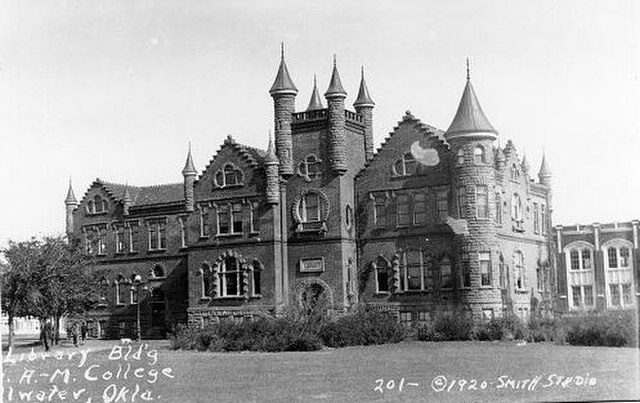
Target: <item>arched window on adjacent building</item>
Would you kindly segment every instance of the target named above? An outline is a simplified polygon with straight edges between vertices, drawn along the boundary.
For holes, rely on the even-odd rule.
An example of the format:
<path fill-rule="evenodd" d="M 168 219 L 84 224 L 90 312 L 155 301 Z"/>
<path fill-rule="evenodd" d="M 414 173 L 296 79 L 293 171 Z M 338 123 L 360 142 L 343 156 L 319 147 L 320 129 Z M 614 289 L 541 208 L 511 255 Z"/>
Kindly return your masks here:
<path fill-rule="evenodd" d="M 618 239 L 614 239 L 603 245 L 603 251 L 606 251 L 604 260 L 605 265 L 606 298 L 608 307 L 623 308 L 635 306 L 636 299 L 633 275 L 633 263 L 631 257 L 632 244 L 626 240 Z"/>
<path fill-rule="evenodd" d="M 516 278 L 515 279 L 516 290 L 522 291 L 526 291 L 526 271 L 525 266 L 524 257 L 521 251 L 518 250 L 514 252 L 513 259 L 513 264 Z"/>
<path fill-rule="evenodd" d="M 593 308 L 595 305 L 594 292 L 594 268 L 593 264 L 594 250 L 593 245 L 581 241 L 569 244 L 564 249 L 567 275 L 569 308 L 574 310 L 578 309 Z"/>

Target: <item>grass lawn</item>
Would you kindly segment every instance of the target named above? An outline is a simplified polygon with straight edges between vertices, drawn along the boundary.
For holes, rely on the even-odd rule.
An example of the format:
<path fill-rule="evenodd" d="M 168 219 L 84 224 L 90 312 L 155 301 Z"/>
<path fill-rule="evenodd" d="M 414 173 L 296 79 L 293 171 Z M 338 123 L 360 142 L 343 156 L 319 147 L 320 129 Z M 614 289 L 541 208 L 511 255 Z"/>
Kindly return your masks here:
<path fill-rule="evenodd" d="M 640 396 L 639 350 L 630 348 L 580 347 L 533 344 L 519 346 L 514 343 L 492 342 L 443 342 L 439 343 L 409 342 L 392 345 L 330 349 L 314 352 L 268 353 L 218 353 L 183 351 L 171 351 L 156 343 L 143 350 L 140 361 L 131 357 L 109 360 L 110 348 L 118 341 L 91 345 L 96 350 L 87 354 L 86 362 L 80 368 L 80 355 L 59 360 L 53 357 L 4 365 L 4 401 L 21 401 L 17 391 L 35 390 L 30 401 L 36 401 L 37 390 L 47 390 L 47 398 L 54 383 L 59 390 L 67 390 L 66 401 L 96 402 L 111 401 L 143 401 L 141 393 L 148 389 L 153 400 L 159 402 L 303 402 L 440 401 L 448 402 L 580 401 L 600 399 L 634 399 Z M 64 375 L 58 374 L 53 383 L 49 383 L 54 370 L 69 368 L 69 383 L 64 383 Z M 123 387 L 129 390 L 118 400 L 102 399 Z M 29 383 L 24 379 L 25 370 L 35 370 Z M 65 344 L 60 350 L 65 353 L 79 350 Z M 157 362 L 152 365 L 155 355 L 148 350 L 158 348 Z M 170 377 L 161 374 L 162 368 L 171 368 Z M 126 379 L 122 379 L 128 363 L 132 364 Z M 8 387 L 13 387 L 13 400 L 8 400 Z M 148 383 L 154 378 L 153 369 L 159 372 L 156 383 Z M 86 388 L 75 400 L 71 393 Z M 575 377 L 563 384 L 559 377 Z M 540 376 L 538 383 L 523 382 Z M 137 367 L 144 368 L 137 373 L 141 378 L 132 375 Z M 62 401 L 55 392 L 51 401 Z M 136 383 L 141 390 L 134 397 Z M 122 368 L 118 381 L 117 371 L 119 364 Z M 374 389 L 381 384 L 383 393 Z M 132 346 L 135 353 L 138 345 L 134 342 Z"/>

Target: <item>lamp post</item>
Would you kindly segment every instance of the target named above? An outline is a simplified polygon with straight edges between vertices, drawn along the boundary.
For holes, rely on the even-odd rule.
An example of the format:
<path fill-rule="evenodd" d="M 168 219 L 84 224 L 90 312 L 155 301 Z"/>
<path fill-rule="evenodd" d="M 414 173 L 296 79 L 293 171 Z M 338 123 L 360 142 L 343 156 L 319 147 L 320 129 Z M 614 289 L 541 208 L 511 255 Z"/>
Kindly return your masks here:
<path fill-rule="evenodd" d="M 136 304 L 137 316 L 136 337 L 137 341 L 141 341 L 141 322 L 140 305 L 141 299 L 140 292 L 140 288 L 143 284 L 141 275 L 136 274 L 133 280 L 136 294 Z M 144 290 L 146 289 L 146 285 L 143 289 Z"/>

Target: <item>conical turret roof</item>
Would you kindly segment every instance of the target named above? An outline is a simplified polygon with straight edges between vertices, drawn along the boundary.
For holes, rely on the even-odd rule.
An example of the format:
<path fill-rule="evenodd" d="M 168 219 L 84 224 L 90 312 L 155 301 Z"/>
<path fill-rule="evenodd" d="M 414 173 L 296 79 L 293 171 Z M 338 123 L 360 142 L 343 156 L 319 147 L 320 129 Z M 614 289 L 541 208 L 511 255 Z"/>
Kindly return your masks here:
<path fill-rule="evenodd" d="M 361 73 L 361 80 L 358 95 L 356 100 L 353 105 L 357 107 L 358 106 L 374 106 L 375 104 L 370 95 L 366 83 L 364 75 L 364 68 L 362 68 Z"/>
<path fill-rule="evenodd" d="M 346 97 L 347 94 L 342 85 L 337 67 L 336 56 L 334 55 L 333 65 L 333 69 L 329 87 L 325 93 L 325 97 L 329 98 L 330 97 Z"/>
<path fill-rule="evenodd" d="M 122 199 L 124 204 L 126 205 L 130 205 L 132 202 L 132 198 L 130 193 L 128 184 L 126 184 L 125 187 L 123 197 Z"/>
<path fill-rule="evenodd" d="M 298 90 L 294 84 L 289 74 L 287 66 L 285 62 L 284 53 L 284 44 L 282 44 L 281 53 L 281 60 L 279 68 L 276 77 L 272 86 L 269 91 L 270 95 L 287 93 L 293 94 L 297 94 Z"/>
<path fill-rule="evenodd" d="M 521 164 L 523 171 L 528 172 L 529 172 L 530 168 L 530 166 L 527 159 L 526 154 L 524 154 L 523 157 Z"/>
<path fill-rule="evenodd" d="M 194 164 L 191 151 L 191 144 L 189 144 L 188 156 L 186 161 L 185 166 L 182 171 L 183 176 L 192 175 L 197 175 L 197 171 Z"/>
<path fill-rule="evenodd" d="M 315 74 L 314 77 L 314 85 L 312 93 L 309 104 L 307 110 L 308 111 L 323 109 L 322 101 L 317 88 L 317 80 Z"/>
<path fill-rule="evenodd" d="M 71 179 L 69 181 L 68 193 L 65 199 L 65 204 L 70 205 L 77 205 L 78 203 L 75 196 L 72 186 Z"/>
<path fill-rule="evenodd" d="M 539 177 L 550 176 L 551 176 L 551 172 L 548 166 L 546 159 L 546 156 L 543 152 L 543 155 L 540 169 L 538 175 Z"/>
<path fill-rule="evenodd" d="M 274 149 L 274 147 L 271 132 L 269 132 L 269 141 L 268 146 L 265 157 L 264 158 L 266 164 L 268 165 L 279 164 L 279 161 Z"/>
<path fill-rule="evenodd" d="M 455 116 L 445 135 L 446 138 L 452 138 L 479 133 L 495 137 L 498 133 L 488 120 L 483 111 L 478 100 L 470 80 L 469 73 L 467 69 L 467 80 L 457 111 Z"/>

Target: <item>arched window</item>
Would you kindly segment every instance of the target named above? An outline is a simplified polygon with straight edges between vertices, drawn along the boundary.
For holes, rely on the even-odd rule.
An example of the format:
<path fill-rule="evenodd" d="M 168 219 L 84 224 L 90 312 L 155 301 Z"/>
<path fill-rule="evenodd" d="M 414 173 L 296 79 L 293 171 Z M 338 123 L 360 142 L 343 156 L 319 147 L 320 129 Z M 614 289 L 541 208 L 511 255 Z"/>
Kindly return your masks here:
<path fill-rule="evenodd" d="M 627 241 L 619 239 L 615 239 L 603 245 L 603 250 L 606 250 L 605 259 L 605 273 L 607 306 L 616 308 L 621 307 L 630 307 L 635 305 L 635 292 L 633 274 L 633 263 L 631 259 L 631 252 L 632 244 Z"/>
<path fill-rule="evenodd" d="M 457 165 L 463 165 L 465 161 L 465 154 L 463 149 L 459 149 L 457 152 Z"/>
<path fill-rule="evenodd" d="M 211 288 L 211 267 L 205 262 L 200 269 L 201 283 L 201 298 L 205 299 L 212 297 Z"/>
<path fill-rule="evenodd" d="M 397 159 L 394 165 L 394 173 L 398 176 L 408 176 L 414 174 L 416 170 L 416 163 L 415 159 L 411 153 L 412 152 L 408 152 L 403 154 L 401 158 Z"/>
<path fill-rule="evenodd" d="M 524 256 L 520 250 L 514 252 L 513 260 L 513 264 L 515 272 L 516 279 L 515 284 L 517 290 L 524 291 L 526 290 L 526 280 L 525 267 Z"/>
<path fill-rule="evenodd" d="M 226 257 L 220 264 L 219 270 L 220 290 L 220 294 L 222 297 L 229 296 L 241 296 L 241 286 L 242 276 L 240 263 L 236 257 Z"/>
<path fill-rule="evenodd" d="M 222 169 L 216 172 L 215 179 L 215 183 L 216 187 L 221 187 L 238 186 L 243 184 L 244 175 L 241 169 L 237 168 L 231 163 L 226 163 Z"/>
<path fill-rule="evenodd" d="M 474 162 L 476 165 L 485 164 L 485 154 L 484 149 L 483 147 L 478 145 L 474 149 Z"/>
<path fill-rule="evenodd" d="M 298 174 L 302 177 L 309 181 L 320 177 L 321 173 L 321 165 L 322 161 L 317 157 L 313 154 L 308 154 L 305 158 L 298 166 Z"/>
<path fill-rule="evenodd" d="M 381 256 L 379 256 L 375 263 L 376 287 L 376 293 L 385 293 L 389 292 L 389 277 L 390 263 L 385 259 Z"/>

